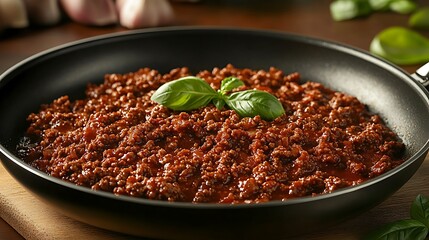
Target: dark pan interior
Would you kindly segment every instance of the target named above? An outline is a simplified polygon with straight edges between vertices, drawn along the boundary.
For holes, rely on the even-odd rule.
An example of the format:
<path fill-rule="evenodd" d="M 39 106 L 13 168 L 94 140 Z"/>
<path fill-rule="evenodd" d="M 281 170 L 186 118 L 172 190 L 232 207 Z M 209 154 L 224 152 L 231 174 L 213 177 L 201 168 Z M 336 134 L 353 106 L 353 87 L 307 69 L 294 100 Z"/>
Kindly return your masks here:
<path fill-rule="evenodd" d="M 162 72 L 166 72 L 173 68 L 187 66 L 194 72 L 215 67 L 222 67 L 229 63 L 237 67 L 260 69 L 267 69 L 272 66 L 287 72 L 300 72 L 304 82 L 310 80 L 320 82 L 334 89 L 354 95 L 367 104 L 370 110 L 380 114 L 390 127 L 394 129 L 407 145 L 407 156 L 414 162 L 417 158 L 421 163 L 427 150 L 427 142 L 429 138 L 429 104 L 426 90 L 414 82 L 406 73 L 391 65 L 356 49 L 324 41 L 282 33 L 229 29 L 167 29 L 138 31 L 87 40 L 72 44 L 40 54 L 16 66 L 3 74 L 0 78 L 0 139 L 3 162 L 18 180 L 33 191 L 39 186 L 49 185 L 49 189 L 70 198 L 86 199 L 88 206 L 99 207 L 96 211 L 105 220 L 83 213 L 79 201 L 67 201 L 53 196 L 50 192 L 38 192 L 44 198 L 51 198 L 53 203 L 71 210 L 67 213 L 82 221 L 106 228 L 141 235 L 159 237 L 189 237 L 191 232 L 196 236 L 205 236 L 209 227 L 196 221 L 166 222 L 162 214 L 171 215 L 187 214 L 191 217 L 200 214 L 207 214 L 201 209 L 193 213 L 194 207 L 180 208 L 180 205 L 169 205 L 155 211 L 150 205 L 141 207 L 139 202 L 129 201 L 124 198 L 113 200 L 108 196 L 84 192 L 77 188 L 66 188 L 54 180 L 47 178 L 42 179 L 17 165 L 15 157 L 8 155 L 15 152 L 15 147 L 26 128 L 26 115 L 39 109 L 40 104 L 49 102 L 63 95 L 68 95 L 72 98 L 83 97 L 85 86 L 89 83 L 100 83 L 105 73 L 126 73 L 145 67 L 157 69 Z M 292 216 L 304 212 L 315 221 L 323 222 L 326 215 L 354 215 L 358 212 L 375 205 L 399 188 L 414 172 L 419 164 L 415 164 L 412 169 L 405 169 L 400 177 L 385 181 L 393 189 L 377 192 L 387 184 L 361 193 L 369 195 L 366 200 L 357 204 L 356 196 L 339 195 L 335 199 L 319 198 L 320 203 L 307 204 L 298 200 L 294 209 L 287 209 L 281 204 L 270 205 L 254 208 L 254 212 L 248 210 L 252 207 L 237 207 L 235 211 L 245 219 L 251 219 L 250 214 L 270 215 L 273 219 L 263 225 L 248 222 L 246 226 L 257 226 L 261 229 L 260 233 L 263 237 L 264 231 L 270 231 L 275 235 L 289 228 L 279 225 L 278 221 L 285 221 L 285 210 Z M 111 207 L 112 216 L 102 211 L 104 206 L 100 203 L 100 199 L 109 202 L 113 201 L 120 208 L 125 201 L 134 212 L 143 211 L 148 215 L 160 219 L 144 220 L 144 217 L 133 220 L 151 224 L 153 231 L 145 230 L 135 230 L 140 227 L 127 222 L 128 226 L 109 222 L 109 218 L 117 217 L 121 214 L 114 215 L 115 209 Z M 206 210 L 216 219 L 222 214 L 229 217 L 231 222 L 237 220 L 229 211 L 230 207 L 219 209 L 214 214 L 209 206 Z M 159 222 L 172 226 L 176 225 L 161 233 L 154 230 L 162 228 Z M 199 226 L 201 232 L 192 232 L 191 223 Z M 256 227 L 248 236 L 255 236 Z M 217 233 L 213 226 L 213 233 Z"/>

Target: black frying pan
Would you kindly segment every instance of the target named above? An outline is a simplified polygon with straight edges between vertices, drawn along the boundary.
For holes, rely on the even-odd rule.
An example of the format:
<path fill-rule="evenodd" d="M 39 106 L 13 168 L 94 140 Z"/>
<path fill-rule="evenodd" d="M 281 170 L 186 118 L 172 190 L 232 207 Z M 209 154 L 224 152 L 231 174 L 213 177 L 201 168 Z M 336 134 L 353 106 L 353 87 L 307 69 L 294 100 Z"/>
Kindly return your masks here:
<path fill-rule="evenodd" d="M 426 89 L 405 72 L 386 62 L 357 49 L 321 40 L 281 33 L 230 29 L 212 29 L 168 28 L 164 29 L 136 31 L 98 37 L 62 46 L 34 56 L 13 67 L 0 76 L 0 158 L 8 171 L 31 192 L 66 215 L 86 223 L 112 230 L 146 237 L 187 239 L 194 238 L 252 238 L 283 237 L 329 224 L 333 224 L 363 212 L 380 203 L 401 187 L 416 171 L 424 159 L 429 148 L 429 101 Z M 26 128 L 26 117 L 29 113 L 37 111 L 40 105 L 66 94 L 73 98 L 82 97 L 87 83 L 100 83 L 105 73 L 124 73 L 134 71 L 141 67 L 150 67 L 166 72 L 173 68 L 187 66 L 194 72 L 215 67 L 222 67 L 229 63 L 241 68 L 267 69 L 272 65 L 287 73 L 299 71 L 304 80 L 317 81 L 337 90 L 352 94 L 368 105 L 370 110 L 380 114 L 388 125 L 402 138 L 406 145 L 406 162 L 394 170 L 360 185 L 324 195 L 295 199 L 284 202 L 276 201 L 253 205 L 233 205 L 173 203 L 120 196 L 76 186 L 49 176 L 23 163 L 15 154 L 15 147 Z"/>

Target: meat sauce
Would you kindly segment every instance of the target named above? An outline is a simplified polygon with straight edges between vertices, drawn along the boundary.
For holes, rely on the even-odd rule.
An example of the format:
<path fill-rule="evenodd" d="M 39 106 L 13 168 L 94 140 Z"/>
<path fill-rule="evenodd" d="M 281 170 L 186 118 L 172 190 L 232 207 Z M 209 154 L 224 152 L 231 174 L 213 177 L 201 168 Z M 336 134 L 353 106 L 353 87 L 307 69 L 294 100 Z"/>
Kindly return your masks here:
<path fill-rule="evenodd" d="M 331 90 L 315 82 L 300 83 L 300 75 L 296 73 L 286 74 L 274 67 L 267 70 L 240 69 L 229 64 L 224 68 L 201 71 L 195 75 L 207 81 L 215 90 L 219 89 L 221 80 L 232 75 L 244 81 L 246 88 L 267 91 L 279 99 L 287 113 L 271 121 L 262 120 L 259 116 L 242 118 L 233 111 L 226 108 L 219 110 L 213 105 L 186 112 L 173 111 L 150 100 L 151 95 L 162 84 L 191 74 L 187 68 L 177 68 L 164 75 L 153 69 L 143 68 L 134 73 L 106 75 L 102 85 L 88 84 L 85 99 L 71 101 L 68 96 L 63 96 L 41 107 L 40 112 L 28 115 L 29 128 L 18 149 L 21 156 L 32 166 L 54 177 L 96 190 L 149 199 L 184 202 L 205 203 L 254 203 L 330 193 L 338 189 L 356 185 L 386 172 L 403 163 L 404 144 L 383 122 L 379 116 L 370 113 L 365 106 L 355 97 Z"/>

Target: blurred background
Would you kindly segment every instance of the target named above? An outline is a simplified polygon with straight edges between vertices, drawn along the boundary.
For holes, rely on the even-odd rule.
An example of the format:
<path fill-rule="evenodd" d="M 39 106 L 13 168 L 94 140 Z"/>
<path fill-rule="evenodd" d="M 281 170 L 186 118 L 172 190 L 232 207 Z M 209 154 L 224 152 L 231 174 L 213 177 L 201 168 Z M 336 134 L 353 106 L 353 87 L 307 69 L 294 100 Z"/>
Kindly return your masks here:
<path fill-rule="evenodd" d="M 21 60 L 36 53 L 61 44 L 92 36 L 109 33 L 126 31 L 130 29 L 137 29 L 170 26 L 216 26 L 239 27 L 274 30 L 320 38 L 339 42 L 367 50 L 373 38 L 384 29 L 393 26 L 409 27 L 409 19 L 412 12 L 402 13 L 388 9 L 378 9 L 371 12 L 365 12 L 359 13 L 347 20 L 335 20 L 331 10 L 333 3 L 341 0 L 270 0 L 264 1 L 248 0 L 93 0 L 0 0 L 0 73 Z M 342 0 L 357 3 L 364 1 L 379 3 L 399 0 Z M 421 0 L 410 1 L 420 8 L 428 7 L 429 2 Z M 337 12 L 346 12 L 351 9 L 339 6 Z M 419 33 L 428 36 L 428 30 L 419 30 Z M 409 71 L 413 71 L 416 67 L 404 66 Z"/>

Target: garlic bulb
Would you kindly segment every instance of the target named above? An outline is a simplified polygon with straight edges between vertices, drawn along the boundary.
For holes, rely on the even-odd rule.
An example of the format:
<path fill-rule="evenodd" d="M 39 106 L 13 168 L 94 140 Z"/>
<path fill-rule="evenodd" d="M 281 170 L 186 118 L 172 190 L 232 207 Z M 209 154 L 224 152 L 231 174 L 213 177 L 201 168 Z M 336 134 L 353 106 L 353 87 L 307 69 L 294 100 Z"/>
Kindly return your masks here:
<path fill-rule="evenodd" d="M 149 27 L 164 25 L 171 23 L 174 17 L 174 14 L 172 8 L 167 0 L 117 0 L 117 6 L 119 13 L 119 21 L 122 26 L 132 29 L 136 28 Z"/>
<path fill-rule="evenodd" d="M 61 7 L 70 19 L 76 22 L 89 25 L 101 26 L 120 23 L 124 27 L 132 29 L 137 28 L 160 26 L 170 24 L 174 18 L 174 12 L 168 0 L 0 0 L 0 29 L 13 28 L 22 28 L 26 27 L 31 23 L 42 25 L 52 25 L 59 22 L 62 17 Z M 191 2 L 196 0 L 187 0 Z"/>
<path fill-rule="evenodd" d="M 24 3 L 22 0 L 0 0 L 0 29 L 11 28 L 22 28 L 27 27 L 29 23 L 28 20 Z"/>
<path fill-rule="evenodd" d="M 112 24 L 117 23 L 118 18 L 116 9 L 115 4 L 112 0 L 61 0 L 61 3 L 65 11 L 70 18 L 75 21 L 81 23 L 91 25 L 100 26 Z"/>
<path fill-rule="evenodd" d="M 39 24 L 44 25 L 52 25 L 59 22 L 61 19 L 61 14 L 58 2 L 57 0 L 24 0 L 26 7 L 28 16 L 31 23 Z"/>

